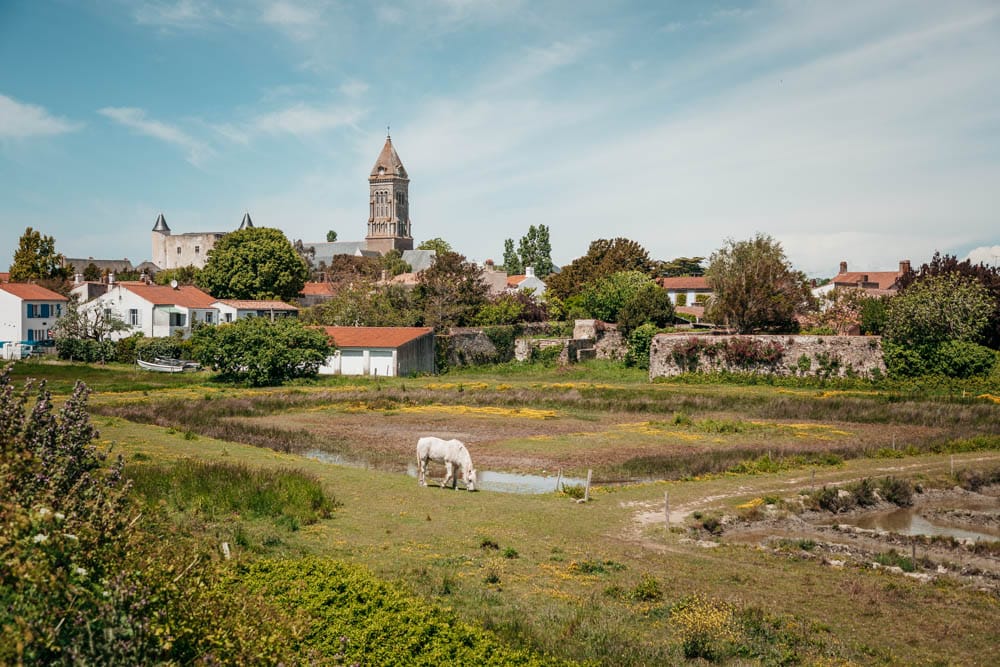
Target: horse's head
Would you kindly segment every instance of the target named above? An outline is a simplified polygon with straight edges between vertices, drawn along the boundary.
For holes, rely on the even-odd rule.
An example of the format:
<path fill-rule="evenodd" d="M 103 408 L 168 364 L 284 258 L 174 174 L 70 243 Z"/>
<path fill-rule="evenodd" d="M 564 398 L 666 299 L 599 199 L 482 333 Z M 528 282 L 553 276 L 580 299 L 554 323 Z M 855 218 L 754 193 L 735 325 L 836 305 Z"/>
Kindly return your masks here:
<path fill-rule="evenodd" d="M 477 477 L 477 473 L 474 468 L 470 468 L 466 474 L 466 482 L 467 490 L 472 491 L 476 491 Z"/>

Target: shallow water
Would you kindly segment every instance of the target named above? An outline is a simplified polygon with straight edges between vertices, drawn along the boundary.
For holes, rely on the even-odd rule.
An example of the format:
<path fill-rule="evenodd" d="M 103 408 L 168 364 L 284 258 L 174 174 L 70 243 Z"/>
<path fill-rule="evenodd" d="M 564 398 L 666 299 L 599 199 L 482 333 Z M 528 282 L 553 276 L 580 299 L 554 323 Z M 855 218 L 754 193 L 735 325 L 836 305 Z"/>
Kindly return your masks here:
<path fill-rule="evenodd" d="M 312 449 L 300 453 L 301 456 L 324 463 L 350 467 L 368 469 L 372 467 L 366 462 L 346 458 L 341 455 L 316 449 Z"/>
<path fill-rule="evenodd" d="M 1000 541 L 1000 535 L 987 532 L 988 528 L 974 530 L 928 519 L 920 515 L 916 508 L 900 508 L 894 511 L 873 513 L 845 519 L 838 519 L 837 523 L 857 526 L 864 529 L 884 531 L 904 535 L 947 536 L 962 540 Z"/>
<path fill-rule="evenodd" d="M 507 493 L 536 494 L 555 492 L 558 476 L 531 475 L 479 470 L 477 474 L 478 480 L 478 488 L 482 490 Z M 586 480 L 576 478 L 562 477 L 562 484 L 569 486 L 580 485 L 585 485 Z M 428 482 L 432 484 L 439 484 L 444 474 L 442 469 L 434 471 Z M 412 477 L 417 477 L 416 465 L 410 465 L 406 473 Z M 433 474 L 441 475 L 434 478 Z"/>

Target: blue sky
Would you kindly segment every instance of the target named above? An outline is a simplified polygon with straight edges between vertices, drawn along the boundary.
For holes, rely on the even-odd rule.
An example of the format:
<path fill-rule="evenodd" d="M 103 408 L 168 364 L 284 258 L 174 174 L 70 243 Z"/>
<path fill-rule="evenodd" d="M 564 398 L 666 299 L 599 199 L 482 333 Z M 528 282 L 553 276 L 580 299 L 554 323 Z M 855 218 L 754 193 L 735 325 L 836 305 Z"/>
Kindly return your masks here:
<path fill-rule="evenodd" d="M 991 1 L 766 2 L 754 3 L 502 0 L 408 0 L 357 2 L 329 0 L 4 0 L 0 5 L 0 261 L 6 268 L 25 226 L 53 236 L 64 255 L 148 260 L 153 220 L 162 211 L 174 233 L 235 230 L 247 209 L 257 225 L 281 228 L 292 240 L 319 241 L 333 228 L 343 241 L 363 238 L 367 216 L 367 175 L 384 141 L 386 124 L 409 174 L 414 238 L 443 237 L 472 260 L 501 259 L 504 238 L 520 238 L 533 223 L 550 226 L 554 260 L 561 265 L 584 253 L 591 240 L 623 236 L 639 241 L 657 259 L 709 254 L 728 238 L 743 239 L 761 231 L 777 238 L 795 265 L 813 276 L 831 275 L 843 259 L 855 270 L 893 269 L 901 258 L 923 263 L 935 250 L 1000 262 L 1000 5 Z"/>

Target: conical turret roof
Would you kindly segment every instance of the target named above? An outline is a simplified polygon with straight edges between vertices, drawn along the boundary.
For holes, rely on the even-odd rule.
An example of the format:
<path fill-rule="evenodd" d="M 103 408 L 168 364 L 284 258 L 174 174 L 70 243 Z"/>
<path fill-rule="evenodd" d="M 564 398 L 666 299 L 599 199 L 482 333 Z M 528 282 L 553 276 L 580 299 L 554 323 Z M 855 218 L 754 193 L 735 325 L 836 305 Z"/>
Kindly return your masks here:
<path fill-rule="evenodd" d="M 250 217 L 248 212 L 246 212 L 239 227 L 240 231 L 241 230 L 255 227 Z"/>
<path fill-rule="evenodd" d="M 406 171 L 391 141 L 391 136 L 387 136 L 384 146 L 376 161 L 370 174 L 370 178 L 385 177 L 391 177 L 408 178 Z"/>
<path fill-rule="evenodd" d="M 170 229 L 166 223 L 164 215 L 160 213 L 157 218 L 155 222 L 154 227 L 151 231 L 160 232 L 170 232 Z"/>

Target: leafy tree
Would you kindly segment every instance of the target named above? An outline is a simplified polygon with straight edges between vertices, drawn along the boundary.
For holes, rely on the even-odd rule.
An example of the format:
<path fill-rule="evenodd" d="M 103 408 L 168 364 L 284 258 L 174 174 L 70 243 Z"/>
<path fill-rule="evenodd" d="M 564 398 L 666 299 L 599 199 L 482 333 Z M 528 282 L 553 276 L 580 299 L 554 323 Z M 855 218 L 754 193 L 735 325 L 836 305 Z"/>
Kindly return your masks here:
<path fill-rule="evenodd" d="M 197 284 L 218 299 L 277 299 L 290 300 L 298 296 L 309 276 L 309 268 L 280 230 L 262 227 L 254 227 L 238 230 L 224 236 L 209 253 L 207 262 L 197 279 Z"/>
<path fill-rule="evenodd" d="M 62 265 L 64 256 L 56 252 L 54 237 L 44 235 L 28 226 L 20 238 L 18 248 L 15 252 L 13 262 L 10 267 L 10 280 L 14 282 L 24 282 L 42 280 L 64 280 L 67 276 L 67 272 Z"/>
<path fill-rule="evenodd" d="M 697 257 L 677 257 L 672 260 L 663 262 L 658 262 L 655 269 L 657 275 L 663 277 L 702 276 L 705 270 L 703 264 L 705 257 L 695 256 Z"/>
<path fill-rule="evenodd" d="M 307 246 L 300 238 L 293 243 L 294 250 L 310 270 L 310 279 L 315 279 L 316 268 L 315 265 L 315 250 L 314 246 Z"/>
<path fill-rule="evenodd" d="M 547 292 L 561 300 L 565 301 L 582 292 L 585 284 L 621 271 L 637 271 L 648 274 L 652 272 L 653 264 L 644 248 L 636 242 L 625 238 L 616 238 L 611 240 L 601 239 L 591 242 L 587 254 L 564 267 L 561 272 L 550 276 L 546 280 Z"/>
<path fill-rule="evenodd" d="M 548 320 L 548 311 L 547 304 L 539 302 L 530 291 L 520 291 L 504 293 L 491 299 L 482 306 L 474 318 L 473 323 L 479 326 L 508 325 L 524 322 L 540 322 Z"/>
<path fill-rule="evenodd" d="M 919 279 L 888 302 L 884 336 L 890 341 L 911 347 L 936 344 L 951 340 L 957 340 L 977 343 L 982 340 L 993 306 L 989 293 L 981 284 L 974 280 L 955 273 L 947 273 Z"/>
<path fill-rule="evenodd" d="M 381 269 L 387 273 L 390 277 L 399 275 L 403 273 L 408 273 L 412 271 L 412 266 L 403 260 L 401 251 L 397 249 L 391 249 L 382 256 L 380 262 Z"/>
<path fill-rule="evenodd" d="M 531 225 L 526 235 L 519 240 L 517 251 L 515 253 L 513 240 L 508 238 L 505 242 L 504 257 L 504 267 L 508 274 L 522 274 L 527 267 L 532 267 L 536 275 L 543 278 L 552 273 L 554 269 L 551 257 L 551 246 L 548 226 L 542 225 L 536 226 Z"/>
<path fill-rule="evenodd" d="M 485 303 L 488 288 L 482 279 L 482 270 L 466 260 L 465 256 L 452 252 L 444 252 L 438 254 L 433 265 L 420 274 L 417 289 L 417 298 L 423 312 L 424 325 L 440 329 L 452 326 L 462 326 L 470 324 L 479 308 Z"/>
<path fill-rule="evenodd" d="M 326 235 L 326 241 L 332 243 L 337 241 L 338 236 L 337 232 L 333 230 L 329 230 Z"/>
<path fill-rule="evenodd" d="M 223 380 L 245 382 L 252 386 L 276 385 L 293 378 L 314 376 L 330 354 L 331 344 L 325 333 L 320 330 L 307 328 L 294 318 L 280 318 L 274 321 L 264 318 L 244 318 L 233 323 L 197 328 L 192 337 L 192 348 L 195 358 L 201 363 L 218 371 Z"/>
<path fill-rule="evenodd" d="M 417 250 L 433 250 L 439 256 L 445 253 L 453 252 L 451 245 L 440 237 L 436 237 L 424 241 L 417 246 Z"/>
<path fill-rule="evenodd" d="M 922 265 L 918 271 L 912 271 L 902 276 L 899 281 L 900 288 L 904 291 L 913 283 L 924 278 L 954 273 L 978 281 L 989 293 L 994 307 L 984 332 L 983 343 L 994 350 L 1000 349 L 1000 267 L 986 265 L 985 263 L 975 264 L 968 260 L 958 261 L 955 256 L 936 252 L 930 262 Z"/>
<path fill-rule="evenodd" d="M 581 295 L 581 304 L 591 317 L 607 322 L 618 322 L 620 312 L 646 285 L 653 284 L 649 274 L 637 271 L 622 271 L 594 280 L 586 285 Z"/>
<path fill-rule="evenodd" d="M 713 321 L 734 328 L 741 334 L 764 330 L 787 331 L 796 329 L 795 316 L 807 310 L 813 301 L 805 274 L 793 269 L 780 244 L 768 235 L 759 234 L 747 241 L 727 240 L 725 246 L 712 254 L 706 275 L 713 294 L 708 309 L 708 315 Z"/>
<path fill-rule="evenodd" d="M 657 325 L 652 323 L 644 323 L 630 332 L 626 339 L 626 351 L 624 362 L 626 366 L 648 369 L 652 338 L 660 331 Z"/>
<path fill-rule="evenodd" d="M 843 288 L 838 287 L 824 294 L 819 300 L 819 310 L 816 316 L 816 321 L 819 326 L 828 328 L 838 335 L 848 335 L 854 327 L 861 328 L 862 311 L 866 302 L 872 300 L 863 291 L 849 287 Z"/>
<path fill-rule="evenodd" d="M 632 296 L 628 298 L 618 314 L 618 327 L 624 336 L 646 324 L 652 324 L 658 328 L 663 328 L 673 323 L 675 312 L 674 306 L 667 292 L 653 281 L 649 281 L 640 287 Z"/>
<path fill-rule="evenodd" d="M 81 304 L 76 296 L 71 296 L 66 305 L 64 313 L 55 323 L 53 327 L 53 335 L 57 340 L 61 338 L 69 338 L 83 340 L 94 340 L 99 342 L 109 340 L 114 333 L 125 331 L 129 329 L 128 324 L 111 310 L 93 305 Z"/>
<path fill-rule="evenodd" d="M 103 273 L 97 265 L 91 262 L 83 269 L 83 278 L 87 281 L 98 281 L 102 279 Z"/>
<path fill-rule="evenodd" d="M 522 275 L 524 270 L 520 257 L 515 249 L 513 239 L 506 239 L 503 256 L 503 262 L 504 270 L 510 275 Z"/>
<path fill-rule="evenodd" d="M 890 297 L 884 296 L 869 297 L 862 300 L 860 312 L 860 331 L 862 335 L 882 335 L 884 328 L 886 319 L 887 303 Z"/>
<path fill-rule="evenodd" d="M 180 285 L 193 285 L 197 283 L 201 269 L 189 264 L 188 266 L 171 269 L 162 270 L 156 273 L 154 277 L 154 282 L 159 285 L 169 285 L 172 280 L 176 280 Z"/>
<path fill-rule="evenodd" d="M 415 303 L 413 291 L 404 286 L 392 284 L 377 284 L 372 280 L 361 279 L 354 283 L 343 285 L 331 299 L 306 310 L 301 315 L 303 322 L 332 326 L 414 326 L 420 323 L 422 315 Z"/>

